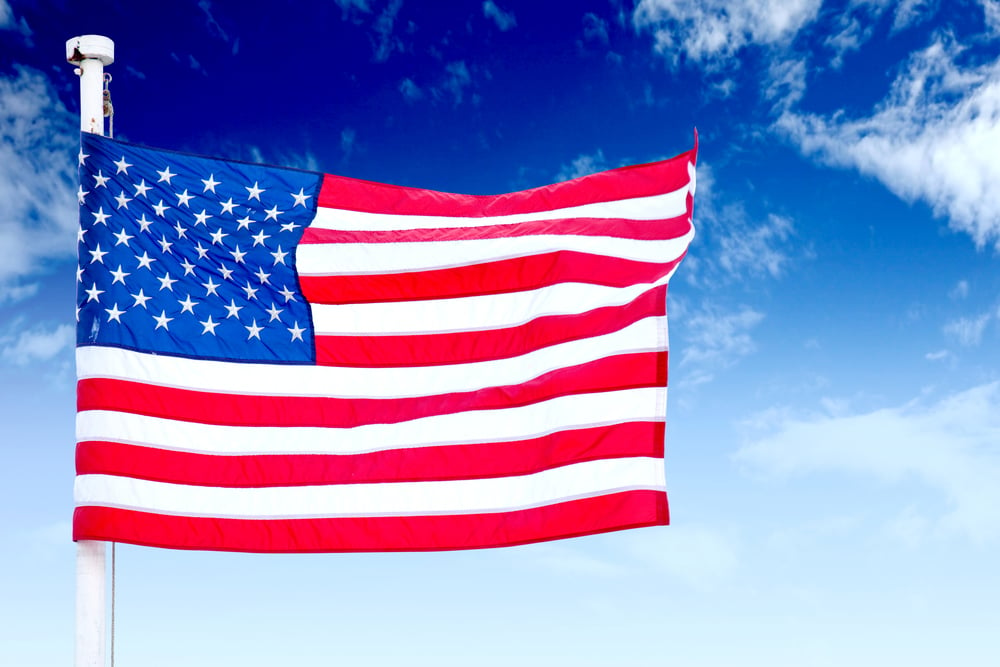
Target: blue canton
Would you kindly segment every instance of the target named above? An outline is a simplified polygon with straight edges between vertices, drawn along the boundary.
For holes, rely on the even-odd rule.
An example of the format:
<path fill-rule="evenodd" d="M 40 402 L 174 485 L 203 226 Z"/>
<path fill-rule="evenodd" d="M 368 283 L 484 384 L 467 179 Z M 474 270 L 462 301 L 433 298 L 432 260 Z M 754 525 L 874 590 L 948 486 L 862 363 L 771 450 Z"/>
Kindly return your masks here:
<path fill-rule="evenodd" d="M 84 133 L 79 158 L 80 168 L 78 252 L 77 345 L 93 344 L 205 359 L 295 363 L 312 363 L 316 357 L 309 305 L 300 291 L 295 266 L 295 247 L 314 216 L 322 176 L 316 173 L 239 163 L 143 148 Z"/>

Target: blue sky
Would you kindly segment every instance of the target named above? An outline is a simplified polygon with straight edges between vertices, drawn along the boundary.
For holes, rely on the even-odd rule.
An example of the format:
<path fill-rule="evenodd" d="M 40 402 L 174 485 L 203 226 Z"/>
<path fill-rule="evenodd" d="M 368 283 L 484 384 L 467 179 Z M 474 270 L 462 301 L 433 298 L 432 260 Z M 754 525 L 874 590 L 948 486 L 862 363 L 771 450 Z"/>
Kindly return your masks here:
<path fill-rule="evenodd" d="M 509 549 L 430 554 L 268 556 L 118 548 L 116 661 L 124 665 L 296 664 L 757 665 L 997 664 L 1000 539 L 1000 3 L 996 0 L 651 0 L 566 3 L 345 0 L 288 3 L 188 2 L 0 2 L 0 454 L 0 664 L 58 665 L 72 660 L 74 548 L 70 539 L 74 435 L 73 307 L 78 81 L 63 60 L 65 39 L 94 32 L 115 39 L 117 61 L 111 67 L 116 137 L 153 146 L 306 168 L 405 185 L 469 193 L 504 192 L 682 152 L 701 133 L 695 243 L 671 284 L 671 385 L 666 473 L 674 525 Z"/>

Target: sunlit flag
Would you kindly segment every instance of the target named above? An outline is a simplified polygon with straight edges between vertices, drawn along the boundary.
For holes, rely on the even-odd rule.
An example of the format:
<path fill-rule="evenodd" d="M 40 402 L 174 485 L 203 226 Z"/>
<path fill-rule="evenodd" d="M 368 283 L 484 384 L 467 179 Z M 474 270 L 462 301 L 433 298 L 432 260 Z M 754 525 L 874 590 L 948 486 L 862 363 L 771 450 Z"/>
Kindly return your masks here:
<path fill-rule="evenodd" d="M 608 171 L 528 191 L 492 196 L 450 194 L 155 150 L 84 134 L 80 151 L 78 309 L 78 443 L 74 537 L 176 548 L 248 551 L 373 551 L 455 549 L 501 546 L 668 523 L 663 464 L 668 350 L 666 286 L 691 241 L 696 147 L 670 160 Z"/>

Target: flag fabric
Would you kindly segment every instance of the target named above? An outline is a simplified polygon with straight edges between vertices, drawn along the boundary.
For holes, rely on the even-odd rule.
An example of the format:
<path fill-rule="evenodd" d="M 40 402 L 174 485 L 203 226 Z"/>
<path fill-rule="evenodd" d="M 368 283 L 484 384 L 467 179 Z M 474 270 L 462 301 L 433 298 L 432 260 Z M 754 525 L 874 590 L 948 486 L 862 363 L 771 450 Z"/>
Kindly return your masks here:
<path fill-rule="evenodd" d="M 667 365 L 666 285 L 691 242 L 696 148 L 668 160 L 618 169 L 526 191 L 493 196 L 451 194 L 151 149 L 84 133 L 79 156 L 78 396 L 74 539 L 114 541 L 168 548 L 269 552 L 441 550 L 503 546 L 668 523 L 664 465 Z"/>

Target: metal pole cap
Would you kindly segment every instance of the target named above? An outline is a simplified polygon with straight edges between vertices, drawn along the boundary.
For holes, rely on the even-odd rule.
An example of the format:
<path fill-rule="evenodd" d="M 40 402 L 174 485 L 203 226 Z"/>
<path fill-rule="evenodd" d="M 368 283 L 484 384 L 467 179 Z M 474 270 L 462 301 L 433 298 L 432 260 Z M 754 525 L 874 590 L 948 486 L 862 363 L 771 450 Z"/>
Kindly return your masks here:
<path fill-rule="evenodd" d="M 78 64 L 86 59 L 97 59 L 105 66 L 114 62 L 114 43 L 110 38 L 99 35 L 82 35 L 66 40 L 66 58 L 69 63 Z"/>

